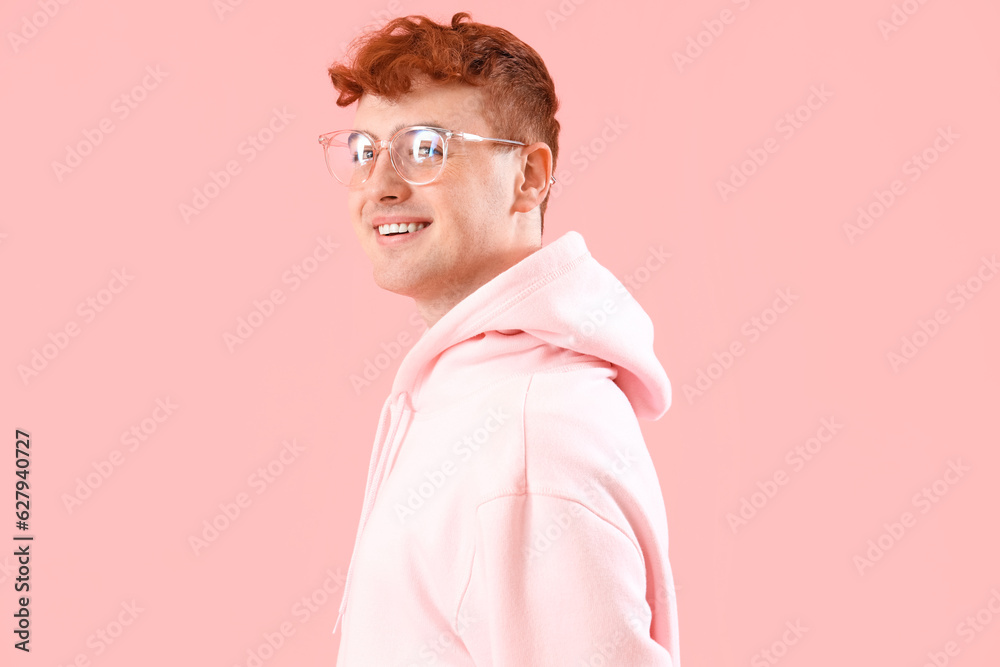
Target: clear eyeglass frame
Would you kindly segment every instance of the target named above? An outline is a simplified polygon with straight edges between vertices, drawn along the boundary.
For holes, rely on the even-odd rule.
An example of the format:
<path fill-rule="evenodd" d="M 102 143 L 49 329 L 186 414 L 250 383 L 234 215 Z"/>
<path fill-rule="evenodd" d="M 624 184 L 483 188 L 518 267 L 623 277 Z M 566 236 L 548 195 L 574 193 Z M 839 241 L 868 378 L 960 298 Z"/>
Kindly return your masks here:
<path fill-rule="evenodd" d="M 323 146 L 325 161 L 329 172 L 340 183 L 349 187 L 358 186 L 366 182 L 373 172 L 377 160 L 382 150 L 388 148 L 391 166 L 400 178 L 413 185 L 425 185 L 434 181 L 444 169 L 447 159 L 449 141 L 453 138 L 474 142 L 492 142 L 523 146 L 528 145 L 522 142 L 482 136 L 471 133 L 455 131 L 433 126 L 417 125 L 402 128 L 388 139 L 376 140 L 364 131 L 349 129 L 338 130 L 320 135 L 318 141 Z M 441 138 L 441 161 L 427 180 L 415 180 L 406 176 L 401 168 L 409 158 L 398 155 L 395 140 L 410 131 L 428 130 L 437 133 Z M 368 171 L 359 182 L 345 182 L 335 171 L 331 157 L 331 150 L 344 149 L 349 145 L 343 140 L 338 141 L 338 136 L 348 137 L 353 135 L 359 135 L 365 138 L 374 152 L 369 161 L 370 165 Z M 550 183 L 555 185 L 556 179 L 552 175 Z"/>

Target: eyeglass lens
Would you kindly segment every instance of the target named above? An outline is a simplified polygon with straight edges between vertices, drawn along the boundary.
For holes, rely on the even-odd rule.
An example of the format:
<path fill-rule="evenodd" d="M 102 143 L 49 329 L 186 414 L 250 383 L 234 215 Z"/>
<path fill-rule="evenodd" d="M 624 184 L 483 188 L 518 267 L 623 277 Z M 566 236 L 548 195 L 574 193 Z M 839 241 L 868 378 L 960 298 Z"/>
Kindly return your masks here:
<path fill-rule="evenodd" d="M 416 184 L 429 183 L 439 174 L 444 162 L 444 136 L 439 132 L 427 129 L 415 129 L 400 133 L 390 145 L 393 162 L 400 176 Z M 325 152 L 328 165 L 332 174 L 345 185 L 360 185 L 370 173 L 375 155 L 375 147 L 370 139 L 362 133 L 347 131 L 332 135 Z"/>

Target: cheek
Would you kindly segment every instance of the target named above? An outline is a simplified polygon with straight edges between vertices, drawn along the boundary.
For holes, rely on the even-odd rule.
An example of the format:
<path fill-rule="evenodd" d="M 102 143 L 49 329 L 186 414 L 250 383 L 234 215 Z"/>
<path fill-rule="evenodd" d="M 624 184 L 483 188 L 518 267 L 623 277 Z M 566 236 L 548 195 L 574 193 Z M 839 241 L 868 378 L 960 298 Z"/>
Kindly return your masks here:
<path fill-rule="evenodd" d="M 514 184 L 514 178 L 516 171 L 516 167 L 512 162 L 510 154 L 504 153 L 494 153 L 483 169 L 483 181 L 485 185 L 497 200 L 505 201 L 512 195 Z"/>
<path fill-rule="evenodd" d="M 362 224 L 362 208 L 363 202 L 360 198 L 349 196 L 346 211 L 346 219 L 334 220 L 333 224 L 339 227 L 343 228 L 344 224 L 349 224 L 351 228 L 360 241 L 364 238 L 364 230 Z"/>
<path fill-rule="evenodd" d="M 508 183 L 509 179 L 505 173 L 494 165 L 489 165 L 480 178 L 480 205 L 489 209 L 489 214 L 493 216 L 501 216 L 509 209 L 512 183 Z"/>
<path fill-rule="evenodd" d="M 503 192 L 505 185 L 502 170 L 498 169 L 495 162 L 484 157 L 469 164 L 463 174 L 464 192 L 468 194 L 468 199 L 474 199 L 476 203 L 487 202 L 491 203 L 496 201 L 499 194 Z"/>
<path fill-rule="evenodd" d="M 347 211 L 353 225 L 356 224 L 361 218 L 364 201 L 363 197 L 356 193 L 349 193 L 347 199 Z"/>

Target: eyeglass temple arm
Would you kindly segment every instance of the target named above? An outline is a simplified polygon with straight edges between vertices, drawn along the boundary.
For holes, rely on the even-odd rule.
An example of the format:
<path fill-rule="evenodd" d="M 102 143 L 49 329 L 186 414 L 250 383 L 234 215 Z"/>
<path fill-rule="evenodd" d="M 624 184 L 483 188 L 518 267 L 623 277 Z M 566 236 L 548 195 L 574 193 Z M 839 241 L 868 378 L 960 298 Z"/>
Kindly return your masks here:
<path fill-rule="evenodd" d="M 490 141 L 515 145 L 519 145 L 523 146 L 527 145 L 522 142 L 510 140 L 497 139 L 497 138 L 484 137 L 470 133 L 460 133 L 461 137 L 466 140 L 477 141 Z M 550 184 L 555 184 L 557 179 L 553 176 L 550 176 Z"/>

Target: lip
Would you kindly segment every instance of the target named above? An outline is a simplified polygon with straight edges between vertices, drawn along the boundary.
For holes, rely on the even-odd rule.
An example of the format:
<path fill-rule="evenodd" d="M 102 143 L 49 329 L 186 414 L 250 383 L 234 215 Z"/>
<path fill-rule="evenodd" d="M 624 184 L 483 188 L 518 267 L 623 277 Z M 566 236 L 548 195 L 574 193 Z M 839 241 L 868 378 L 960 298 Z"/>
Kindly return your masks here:
<path fill-rule="evenodd" d="M 432 221 L 426 218 L 403 216 L 383 216 L 374 218 L 372 222 L 372 227 L 379 245 L 386 246 L 392 246 L 411 241 L 418 237 L 431 226 Z M 384 236 L 379 233 L 377 228 L 384 224 L 399 224 L 422 223 L 426 223 L 425 227 L 417 231 L 404 234 L 389 236 Z"/>

